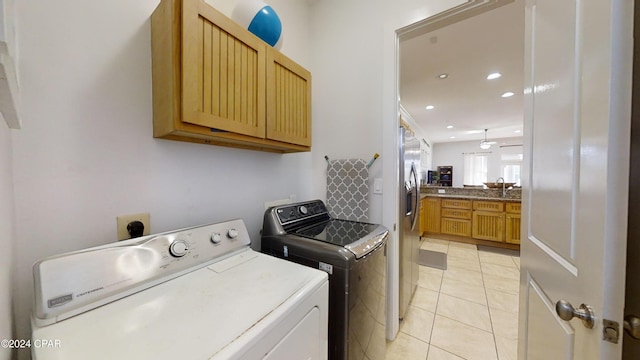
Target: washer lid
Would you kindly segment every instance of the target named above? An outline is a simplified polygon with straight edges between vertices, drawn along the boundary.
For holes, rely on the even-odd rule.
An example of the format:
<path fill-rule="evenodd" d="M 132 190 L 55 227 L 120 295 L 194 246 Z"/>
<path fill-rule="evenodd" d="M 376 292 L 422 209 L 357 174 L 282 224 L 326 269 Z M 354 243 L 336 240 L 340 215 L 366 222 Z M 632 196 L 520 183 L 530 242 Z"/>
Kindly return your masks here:
<path fill-rule="evenodd" d="M 208 267 L 203 268 L 61 322 L 42 327 L 34 326 L 32 338 L 59 340 L 60 347 L 32 349 L 36 359 L 188 359 L 210 359 L 231 344 L 256 335 L 250 330 L 260 323 L 276 323 L 275 311 L 293 307 L 325 282 L 328 276 L 321 271 L 248 250 Z"/>
<path fill-rule="evenodd" d="M 353 253 L 357 258 L 361 258 L 385 242 L 389 231 L 384 227 L 380 225 L 361 222 L 335 219 L 331 219 L 326 221 L 293 231 L 297 235 L 325 242 L 344 247 Z"/>

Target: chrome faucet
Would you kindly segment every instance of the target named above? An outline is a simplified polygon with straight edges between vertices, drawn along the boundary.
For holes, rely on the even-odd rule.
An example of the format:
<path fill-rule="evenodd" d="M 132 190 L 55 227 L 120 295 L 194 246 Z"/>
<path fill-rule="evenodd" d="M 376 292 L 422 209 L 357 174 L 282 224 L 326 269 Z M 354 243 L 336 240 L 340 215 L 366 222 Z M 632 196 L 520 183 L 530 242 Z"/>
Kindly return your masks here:
<path fill-rule="evenodd" d="M 502 197 L 506 197 L 506 194 L 505 181 L 503 177 L 499 177 L 495 182 L 496 185 L 499 184 L 500 180 L 502 180 Z"/>

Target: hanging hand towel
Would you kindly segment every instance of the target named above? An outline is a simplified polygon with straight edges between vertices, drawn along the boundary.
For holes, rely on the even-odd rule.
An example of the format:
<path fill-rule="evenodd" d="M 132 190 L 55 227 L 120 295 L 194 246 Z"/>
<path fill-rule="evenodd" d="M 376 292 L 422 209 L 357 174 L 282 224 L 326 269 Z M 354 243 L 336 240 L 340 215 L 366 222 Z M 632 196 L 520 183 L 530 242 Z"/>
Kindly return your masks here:
<path fill-rule="evenodd" d="M 369 207 L 368 202 L 369 192 L 367 163 L 361 159 L 344 159 L 342 160 L 330 160 L 327 171 L 327 201 L 326 203 L 330 216 L 337 219 L 368 222 L 368 213 Z"/>

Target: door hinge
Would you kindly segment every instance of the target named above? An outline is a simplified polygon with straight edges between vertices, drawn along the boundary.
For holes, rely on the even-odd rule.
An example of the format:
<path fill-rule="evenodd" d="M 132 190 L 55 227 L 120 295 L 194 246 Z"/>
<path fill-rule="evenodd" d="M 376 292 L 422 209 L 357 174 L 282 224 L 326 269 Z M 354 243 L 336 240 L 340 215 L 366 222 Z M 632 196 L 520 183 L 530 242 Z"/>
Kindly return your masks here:
<path fill-rule="evenodd" d="M 620 330 L 618 322 L 605 319 L 603 319 L 603 340 L 609 342 L 616 344 L 619 342 Z"/>

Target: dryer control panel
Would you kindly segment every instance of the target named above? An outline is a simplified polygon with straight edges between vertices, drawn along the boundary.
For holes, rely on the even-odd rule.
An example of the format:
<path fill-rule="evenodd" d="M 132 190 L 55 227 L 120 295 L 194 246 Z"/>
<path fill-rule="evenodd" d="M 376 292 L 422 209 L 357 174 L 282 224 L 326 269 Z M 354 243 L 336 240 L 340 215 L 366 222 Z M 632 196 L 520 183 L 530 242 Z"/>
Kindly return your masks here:
<path fill-rule="evenodd" d="M 249 250 L 250 238 L 243 220 L 238 219 L 225 222 L 194 227 L 137 238 L 51 257 L 38 261 L 34 266 L 35 306 L 34 308 L 35 320 L 38 325 L 47 325 L 73 316 L 208 265 L 212 264 L 240 251 Z"/>

